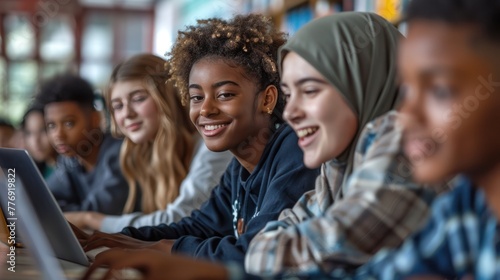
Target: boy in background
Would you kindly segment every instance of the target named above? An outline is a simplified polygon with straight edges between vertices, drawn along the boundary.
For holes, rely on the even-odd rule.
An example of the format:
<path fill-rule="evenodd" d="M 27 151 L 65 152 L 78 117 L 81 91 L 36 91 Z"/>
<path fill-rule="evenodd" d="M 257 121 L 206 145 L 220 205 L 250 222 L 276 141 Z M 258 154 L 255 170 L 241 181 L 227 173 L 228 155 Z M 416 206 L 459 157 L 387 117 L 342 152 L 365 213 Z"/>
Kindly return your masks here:
<path fill-rule="evenodd" d="M 500 0 L 415 0 L 409 5 L 408 18 L 409 27 L 407 39 L 402 43 L 399 56 L 400 73 L 407 90 L 401 110 L 406 116 L 404 122 L 406 130 L 405 149 L 414 166 L 414 177 L 420 181 L 430 182 L 460 174 L 464 175 L 452 192 L 441 197 L 434 203 L 430 220 L 422 230 L 407 241 L 397 250 L 381 252 L 367 264 L 358 270 L 357 279 L 404 279 L 408 277 L 436 276 L 448 279 L 500 279 L 500 229 L 498 221 L 500 217 L 500 122 L 500 63 L 498 54 L 500 50 Z"/>
<path fill-rule="evenodd" d="M 101 115 L 94 107 L 94 96 L 92 87 L 88 82 L 76 76 L 68 75 L 54 77 L 43 85 L 35 100 L 44 106 L 46 128 L 49 139 L 51 143 L 60 155 L 55 173 L 46 181 L 63 211 L 95 211 L 107 214 L 121 214 L 128 196 L 128 188 L 119 165 L 119 153 L 122 141 L 113 138 L 101 130 Z"/>

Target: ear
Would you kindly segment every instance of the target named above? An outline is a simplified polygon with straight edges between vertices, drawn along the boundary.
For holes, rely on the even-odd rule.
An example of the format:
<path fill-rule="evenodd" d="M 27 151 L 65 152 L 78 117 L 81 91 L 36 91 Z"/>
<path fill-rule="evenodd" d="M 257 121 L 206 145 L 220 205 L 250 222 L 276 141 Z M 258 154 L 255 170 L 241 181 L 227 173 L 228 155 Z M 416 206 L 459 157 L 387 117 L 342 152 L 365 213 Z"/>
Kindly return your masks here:
<path fill-rule="evenodd" d="M 261 99 L 260 102 L 259 110 L 265 114 L 271 114 L 275 107 L 277 103 L 278 97 L 278 91 L 275 85 L 270 85 L 266 87 L 266 88 L 262 93 Z"/>

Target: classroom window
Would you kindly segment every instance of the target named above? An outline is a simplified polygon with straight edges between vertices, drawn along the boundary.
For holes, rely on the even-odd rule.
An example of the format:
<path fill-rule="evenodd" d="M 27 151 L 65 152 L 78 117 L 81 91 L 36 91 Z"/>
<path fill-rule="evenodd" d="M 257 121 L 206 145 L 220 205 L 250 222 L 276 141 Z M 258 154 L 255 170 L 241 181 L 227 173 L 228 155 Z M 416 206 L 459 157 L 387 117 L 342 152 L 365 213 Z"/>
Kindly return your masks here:
<path fill-rule="evenodd" d="M 59 6 L 56 14 L 42 20 L 37 18 L 39 5 L 35 3 L 31 5 L 22 1 L 12 0 L 8 5 L 15 8 L 3 9 L 0 4 L 0 117 L 5 117 L 18 124 L 24 112 L 38 89 L 41 82 L 61 73 L 76 73 L 89 80 L 95 88 L 101 88 L 107 83 L 113 67 L 123 59 L 138 53 L 151 52 L 154 30 L 154 13 L 151 0 L 146 7 L 112 3 L 107 6 L 103 6 L 74 2 Z"/>

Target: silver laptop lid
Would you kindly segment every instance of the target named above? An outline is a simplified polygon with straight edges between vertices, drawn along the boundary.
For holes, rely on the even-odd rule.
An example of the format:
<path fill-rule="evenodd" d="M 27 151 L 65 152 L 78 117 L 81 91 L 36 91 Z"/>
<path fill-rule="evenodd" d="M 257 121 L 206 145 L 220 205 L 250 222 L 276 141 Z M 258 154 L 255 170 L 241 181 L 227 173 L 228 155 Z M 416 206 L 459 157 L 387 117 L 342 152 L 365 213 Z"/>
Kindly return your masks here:
<path fill-rule="evenodd" d="M 24 187 L 21 180 L 16 182 L 15 193 L 11 198 L 14 197 L 14 200 L 5 195 L 0 195 L 0 199 L 1 207 L 6 218 L 7 224 L 15 231 L 14 236 L 22 232 L 23 240 L 28 248 L 30 255 L 34 258 L 35 262 L 42 274 L 43 279 L 48 280 L 65 280 L 62 268 L 53 251 L 28 197 L 24 191 Z M 7 193 L 8 187 L 8 180 L 0 169 L 0 192 Z M 16 252 L 15 249 L 13 253 L 14 259 L 14 269 L 16 264 Z M 17 252 L 17 261 L 19 261 L 19 252 Z"/>
<path fill-rule="evenodd" d="M 33 212 L 26 212 L 33 214 L 32 219 L 37 220 L 42 230 L 43 234 L 47 239 L 54 254 L 57 258 L 86 266 L 89 266 L 89 261 L 72 230 L 66 220 L 55 199 L 47 186 L 34 162 L 25 150 L 4 148 L 0 148 L 0 166 L 6 175 L 9 169 L 15 170 L 16 184 L 16 191 L 22 188 L 26 195 L 26 199 L 30 203 L 23 203 L 22 207 L 29 205 L 33 210 Z M 30 225 L 28 230 L 31 231 Z M 0 190 L 3 192 L 7 190 Z"/>

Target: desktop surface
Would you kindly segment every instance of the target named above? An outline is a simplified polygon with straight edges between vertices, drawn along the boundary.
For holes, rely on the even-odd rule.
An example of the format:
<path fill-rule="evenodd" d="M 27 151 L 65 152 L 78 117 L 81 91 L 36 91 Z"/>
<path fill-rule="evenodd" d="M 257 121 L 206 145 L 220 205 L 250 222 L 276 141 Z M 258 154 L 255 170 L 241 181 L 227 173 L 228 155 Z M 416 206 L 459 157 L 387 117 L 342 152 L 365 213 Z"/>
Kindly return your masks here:
<path fill-rule="evenodd" d="M 33 258 L 31 257 L 27 248 L 16 248 L 15 265 L 15 272 L 8 270 L 11 266 L 7 263 L 8 259 L 8 255 L 10 250 L 8 246 L 0 242 L 0 279 L 4 280 L 37 280 L 42 279 L 42 275 L 40 269 L 36 266 Z M 62 260 L 58 260 L 63 269 L 66 279 L 71 280 L 80 280 L 86 271 L 87 267 L 74 263 Z M 128 280 L 142 279 L 140 273 L 134 270 L 127 269 L 122 271 L 119 279 Z M 92 279 L 99 279 L 105 274 L 106 269 L 102 268 L 93 273 Z"/>

